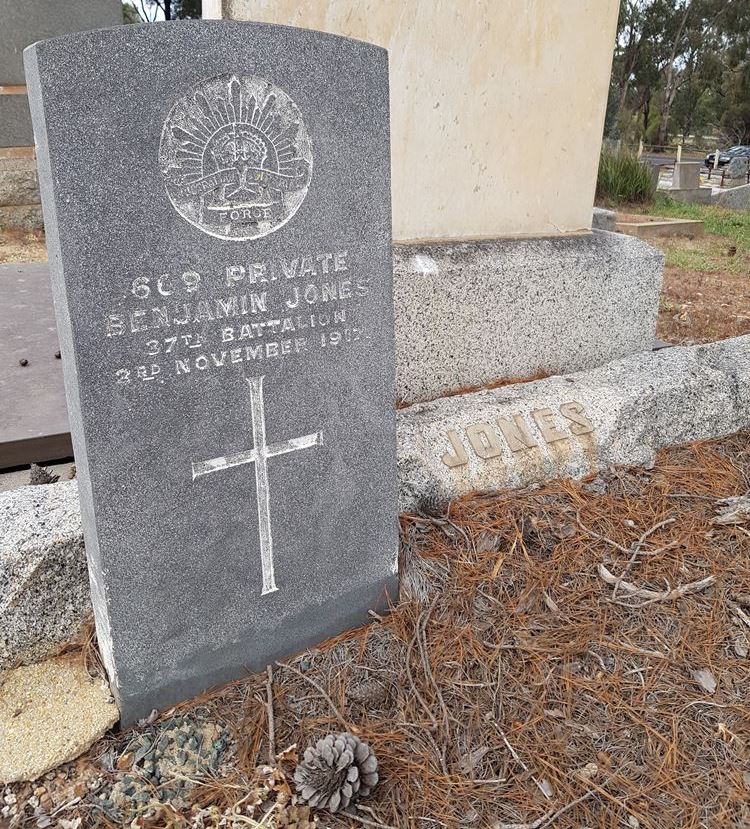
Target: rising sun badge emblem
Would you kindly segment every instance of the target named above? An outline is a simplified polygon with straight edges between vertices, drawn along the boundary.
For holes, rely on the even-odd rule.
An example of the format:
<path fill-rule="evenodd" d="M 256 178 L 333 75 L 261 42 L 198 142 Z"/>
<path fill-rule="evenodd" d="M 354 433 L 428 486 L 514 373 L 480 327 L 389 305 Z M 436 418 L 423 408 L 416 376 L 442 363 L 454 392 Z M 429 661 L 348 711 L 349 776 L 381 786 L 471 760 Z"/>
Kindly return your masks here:
<path fill-rule="evenodd" d="M 165 122 L 161 136 L 159 160 L 168 196 L 176 211 L 186 220 L 207 234 L 226 240 L 251 240 L 273 233 L 291 219 L 305 198 L 312 174 L 311 142 L 301 115 L 294 102 L 283 90 L 260 78 L 251 76 L 225 75 L 206 80 L 175 102 Z"/>

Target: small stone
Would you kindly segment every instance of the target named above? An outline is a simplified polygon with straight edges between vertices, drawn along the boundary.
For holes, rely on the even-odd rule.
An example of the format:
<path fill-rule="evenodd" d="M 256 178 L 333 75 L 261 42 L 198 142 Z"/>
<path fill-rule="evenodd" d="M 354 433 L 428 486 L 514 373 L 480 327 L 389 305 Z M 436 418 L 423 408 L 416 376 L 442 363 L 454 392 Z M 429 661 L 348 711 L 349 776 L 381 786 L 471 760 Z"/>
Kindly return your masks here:
<path fill-rule="evenodd" d="M 21 358 L 19 361 L 19 365 L 23 367 L 24 367 L 28 366 L 29 362 L 27 358 Z"/>
<path fill-rule="evenodd" d="M 80 658 L 59 657 L 42 663 L 7 671 L 0 689 L 0 782 L 6 783 L 36 779 L 52 768 L 76 758 L 102 736 L 119 718 L 118 708 L 108 701 L 108 692 L 103 689 L 101 681 L 91 680 Z"/>
<path fill-rule="evenodd" d="M 61 353 L 58 349 L 58 351 L 56 351 L 54 355 L 56 359 L 61 359 Z"/>

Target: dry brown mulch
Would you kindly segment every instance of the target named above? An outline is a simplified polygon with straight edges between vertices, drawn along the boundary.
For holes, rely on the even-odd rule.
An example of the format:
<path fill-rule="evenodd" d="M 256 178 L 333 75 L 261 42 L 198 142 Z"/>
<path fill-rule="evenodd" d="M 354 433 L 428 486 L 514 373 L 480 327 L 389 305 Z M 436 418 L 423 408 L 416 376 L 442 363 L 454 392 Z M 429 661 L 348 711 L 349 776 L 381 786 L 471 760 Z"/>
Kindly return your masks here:
<path fill-rule="evenodd" d="M 296 753 L 327 732 L 349 729 L 371 743 L 380 759 L 381 783 L 352 816 L 319 815 L 321 826 L 504 828 L 643 827 L 654 829 L 749 826 L 750 818 L 750 514 L 739 510 L 730 523 L 715 524 L 723 499 L 745 495 L 750 487 L 750 451 L 747 434 L 662 452 L 653 470 L 616 468 L 586 483 L 557 482 L 539 489 L 467 497 L 453 503 L 445 516 L 403 516 L 404 598 L 393 613 L 272 670 L 273 716 L 269 717 L 267 675 L 256 675 L 179 708 L 226 721 L 235 736 L 239 754 L 221 778 L 196 785 L 192 806 L 179 813 L 167 805 L 143 814 L 135 826 L 283 826 Z M 67 772 L 71 781 L 85 774 L 106 789 L 122 771 L 101 771 L 101 757 L 121 755 L 133 732 L 106 738 Z M 82 817 L 81 827 L 105 824 L 93 795 L 67 809 L 66 818 Z M 16 788 L 21 805 L 32 786 Z"/>

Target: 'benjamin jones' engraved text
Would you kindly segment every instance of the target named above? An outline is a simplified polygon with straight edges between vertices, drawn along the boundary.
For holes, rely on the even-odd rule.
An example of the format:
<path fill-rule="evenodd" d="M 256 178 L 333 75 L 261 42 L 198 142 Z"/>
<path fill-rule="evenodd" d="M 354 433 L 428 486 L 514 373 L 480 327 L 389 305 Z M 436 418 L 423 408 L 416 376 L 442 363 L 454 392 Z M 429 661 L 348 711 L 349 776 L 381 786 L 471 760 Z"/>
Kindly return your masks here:
<path fill-rule="evenodd" d="M 132 341 L 146 359 L 140 364 L 116 366 L 114 373 L 117 384 L 126 385 L 139 381 L 164 383 L 170 378 L 223 369 L 238 365 L 299 356 L 313 349 L 334 350 L 353 346 L 369 337 L 362 304 L 372 289 L 367 278 L 352 271 L 347 250 L 334 251 L 226 265 L 209 274 L 190 268 L 178 273 L 135 277 L 130 284 L 130 294 L 138 303 L 137 307 L 119 308 L 103 317 L 103 335 L 110 343 Z M 219 295 L 205 296 L 219 289 Z"/>

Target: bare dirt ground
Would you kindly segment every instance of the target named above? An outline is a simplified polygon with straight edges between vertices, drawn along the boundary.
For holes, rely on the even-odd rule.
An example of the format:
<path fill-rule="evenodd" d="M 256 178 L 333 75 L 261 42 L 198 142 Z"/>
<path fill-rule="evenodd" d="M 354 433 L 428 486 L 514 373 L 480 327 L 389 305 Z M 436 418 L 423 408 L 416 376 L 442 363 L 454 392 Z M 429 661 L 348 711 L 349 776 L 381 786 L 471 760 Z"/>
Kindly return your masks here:
<path fill-rule="evenodd" d="M 143 730 L 159 729 L 159 722 L 102 739 L 86 756 L 33 784 L 17 784 L 5 789 L 16 800 L 9 826 L 258 827 L 466 827 L 470 829 L 579 829 L 585 827 L 680 829 L 750 826 L 750 500 L 750 451 L 747 434 L 663 451 L 652 470 L 617 468 L 584 483 L 558 482 L 539 489 L 463 497 L 440 516 L 410 515 L 402 517 L 403 597 L 391 614 L 275 668 L 271 677 L 257 674 L 165 714 L 162 720 L 184 714 L 227 725 L 233 740 L 218 774 L 195 776 L 184 799 L 161 801 L 166 778 L 119 819 L 101 809 L 117 782 L 141 775 L 135 741 Z M 318 736 L 347 729 L 370 743 L 379 758 L 381 782 L 350 816 L 313 812 L 304 822 L 293 817 L 291 776 L 296 756 Z M 44 817 L 56 811 L 67 823 L 45 823 Z M 90 642 L 79 654 L 95 665 Z"/>
<path fill-rule="evenodd" d="M 666 259 L 657 330 L 658 338 L 677 344 L 703 343 L 750 333 L 750 212 L 724 210 L 718 206 L 676 203 L 659 194 L 655 203 L 647 208 L 627 208 L 631 211 L 666 217 L 698 219 L 704 222 L 705 236 L 692 240 L 680 237 L 650 239 L 648 243 L 664 251 Z"/>
<path fill-rule="evenodd" d="M 664 251 L 667 255 L 656 336 L 666 341 L 680 344 L 709 342 L 750 333 L 750 253 L 743 251 L 724 237 L 709 235 L 695 240 L 672 238 L 650 240 L 650 243 Z"/>

